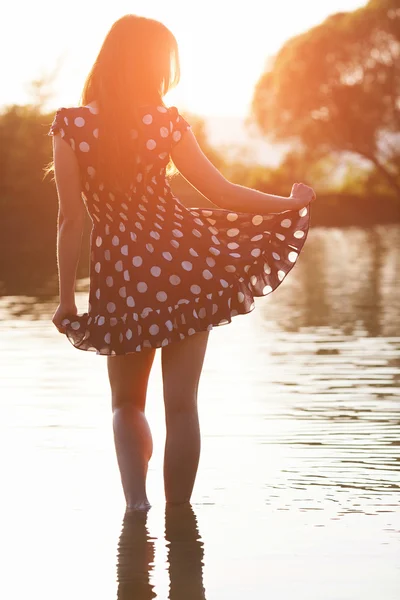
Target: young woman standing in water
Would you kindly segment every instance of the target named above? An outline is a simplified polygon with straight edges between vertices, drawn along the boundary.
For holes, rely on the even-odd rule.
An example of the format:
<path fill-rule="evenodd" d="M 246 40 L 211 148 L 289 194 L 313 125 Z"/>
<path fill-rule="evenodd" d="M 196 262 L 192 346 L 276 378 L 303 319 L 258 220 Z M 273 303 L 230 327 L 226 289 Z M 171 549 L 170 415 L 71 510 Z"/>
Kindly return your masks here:
<path fill-rule="evenodd" d="M 189 502 L 199 462 L 200 438 L 197 404 L 197 391 L 210 330 L 254 309 L 254 297 L 267 295 L 277 288 L 294 264 L 306 238 L 309 226 L 309 203 L 315 199 L 314 190 L 303 184 L 294 184 L 289 198 L 272 195 L 230 183 L 204 156 L 188 124 L 175 107 L 166 107 L 162 98 L 179 80 L 178 48 L 174 36 L 162 23 L 142 17 L 127 14 L 112 25 L 85 83 L 80 107 L 58 109 L 50 131 L 53 138 L 54 170 L 59 200 L 58 255 L 60 302 L 52 321 L 76 348 L 107 356 L 112 398 L 114 440 L 128 510 L 149 508 L 146 490 L 148 462 L 152 453 L 152 438 L 145 415 L 146 389 L 156 349 L 160 347 L 167 433 L 164 463 L 165 494 L 168 504 Z M 75 301 L 75 281 L 86 209 L 92 219 L 89 311 L 78 316 Z M 172 193 L 165 172 L 170 159 L 185 179 L 219 209 L 188 209 Z"/>

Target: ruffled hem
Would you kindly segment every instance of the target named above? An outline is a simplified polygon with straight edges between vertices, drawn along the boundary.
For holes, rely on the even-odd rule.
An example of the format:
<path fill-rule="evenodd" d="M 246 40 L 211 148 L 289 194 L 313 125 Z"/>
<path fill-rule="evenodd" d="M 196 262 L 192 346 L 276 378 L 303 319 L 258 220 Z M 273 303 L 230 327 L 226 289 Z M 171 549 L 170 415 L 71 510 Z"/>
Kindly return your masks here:
<path fill-rule="evenodd" d="M 255 307 L 254 298 L 266 296 L 273 292 L 284 280 L 294 266 L 307 238 L 310 222 L 309 207 L 296 211 L 288 211 L 263 218 L 276 220 L 270 236 L 258 255 L 252 254 L 251 263 L 247 258 L 247 264 L 237 265 L 236 270 L 226 274 L 225 287 L 207 295 L 201 295 L 192 300 L 182 300 L 173 306 L 167 306 L 157 310 L 147 308 L 140 313 L 132 312 L 116 317 L 105 314 L 84 314 L 65 319 L 63 323 L 66 329 L 66 335 L 75 348 L 87 351 L 93 351 L 100 355 L 115 356 L 138 352 L 145 348 L 159 348 L 183 339 L 198 332 L 209 331 L 214 327 L 229 324 L 234 316 L 250 313 Z M 225 212 L 202 209 L 196 209 L 191 212 L 205 218 L 208 213 L 221 214 Z M 285 236 L 280 232 L 284 231 L 290 218 L 291 230 L 295 235 Z"/>

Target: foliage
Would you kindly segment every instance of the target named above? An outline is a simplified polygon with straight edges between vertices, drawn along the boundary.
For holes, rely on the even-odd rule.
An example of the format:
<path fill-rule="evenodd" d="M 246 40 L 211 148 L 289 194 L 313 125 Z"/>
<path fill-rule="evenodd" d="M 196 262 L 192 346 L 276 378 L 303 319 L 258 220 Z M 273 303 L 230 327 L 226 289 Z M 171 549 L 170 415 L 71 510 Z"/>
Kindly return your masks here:
<path fill-rule="evenodd" d="M 388 183 L 400 199 L 400 9 L 397 0 L 371 0 L 366 6 L 350 13 L 340 13 L 330 16 L 321 24 L 290 40 L 284 45 L 257 84 L 252 102 L 252 115 L 262 131 L 276 141 L 295 140 L 301 144 L 306 161 L 316 160 L 333 152 L 349 152 L 367 159 L 373 164 L 380 178 Z"/>

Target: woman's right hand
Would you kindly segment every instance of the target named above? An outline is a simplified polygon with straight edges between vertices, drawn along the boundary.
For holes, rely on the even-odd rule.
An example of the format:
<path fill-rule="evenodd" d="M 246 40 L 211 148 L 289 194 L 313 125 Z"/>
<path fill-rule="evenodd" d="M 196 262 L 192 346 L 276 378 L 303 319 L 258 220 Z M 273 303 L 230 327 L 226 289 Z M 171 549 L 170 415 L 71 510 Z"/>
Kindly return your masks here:
<path fill-rule="evenodd" d="M 306 206 L 312 202 L 316 200 L 316 195 L 313 188 L 302 183 L 294 183 L 291 190 L 290 199 L 296 202 L 295 208 L 301 208 Z"/>

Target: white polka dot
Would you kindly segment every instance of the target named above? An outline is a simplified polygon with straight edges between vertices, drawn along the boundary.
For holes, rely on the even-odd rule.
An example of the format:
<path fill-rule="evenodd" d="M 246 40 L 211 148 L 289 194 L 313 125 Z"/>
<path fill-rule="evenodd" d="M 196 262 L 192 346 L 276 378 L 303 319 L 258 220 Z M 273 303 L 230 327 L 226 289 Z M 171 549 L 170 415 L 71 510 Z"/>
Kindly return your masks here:
<path fill-rule="evenodd" d="M 76 321 L 75 321 L 71 323 L 71 328 L 75 330 L 79 330 L 80 328 L 80 323 Z"/>
<path fill-rule="evenodd" d="M 130 281 L 130 275 L 128 270 L 125 270 L 123 276 L 124 276 L 124 280 L 126 281 Z"/>
<path fill-rule="evenodd" d="M 252 219 L 252 223 L 255 225 L 260 225 L 263 221 L 263 217 L 260 215 L 254 215 Z"/>
<path fill-rule="evenodd" d="M 234 272 L 236 271 L 236 267 L 232 265 L 228 265 L 224 267 L 227 272 Z"/>
<path fill-rule="evenodd" d="M 259 248 L 255 248 L 251 251 L 251 255 L 254 257 L 259 257 L 261 253 L 261 250 Z"/>
<path fill-rule="evenodd" d="M 154 150 L 156 147 L 156 141 L 152 139 L 151 139 L 146 142 L 146 147 L 150 150 Z"/>
<path fill-rule="evenodd" d="M 115 235 L 112 239 L 112 243 L 114 246 L 118 246 L 119 244 L 119 237 Z"/>
<path fill-rule="evenodd" d="M 123 268 L 123 264 L 121 260 L 120 260 L 115 263 L 115 270 L 118 272 L 122 272 Z"/>
<path fill-rule="evenodd" d="M 174 141 L 177 142 L 181 139 L 181 133 L 179 131 L 175 131 L 172 136 Z"/>
<path fill-rule="evenodd" d="M 121 247 L 121 253 L 126 256 L 128 255 L 128 245 L 125 245 Z"/>
<path fill-rule="evenodd" d="M 238 218 L 238 214 L 236 213 L 229 213 L 227 216 L 227 220 L 231 222 L 236 221 Z"/>
<path fill-rule="evenodd" d="M 100 299 L 100 289 L 97 289 L 95 295 L 97 299 Z"/>
<path fill-rule="evenodd" d="M 110 333 L 106 333 L 105 337 L 104 335 L 104 341 L 107 343 L 105 344 L 110 344 L 111 342 L 111 335 Z"/>
<path fill-rule="evenodd" d="M 135 306 L 135 302 L 132 296 L 128 296 L 126 301 L 128 306 L 129 307 L 133 307 Z"/>
<path fill-rule="evenodd" d="M 163 291 L 159 291 L 158 293 L 157 291 L 156 298 L 161 302 L 163 302 L 167 300 L 167 294 Z"/>
<path fill-rule="evenodd" d="M 147 284 L 144 282 L 139 282 L 137 285 L 137 290 L 142 293 L 146 292 L 148 288 Z"/>
<path fill-rule="evenodd" d="M 280 255 L 278 253 L 274 252 L 272 252 L 272 255 L 275 260 L 280 260 Z"/>
<path fill-rule="evenodd" d="M 131 339 L 133 334 L 132 333 L 131 329 L 129 329 L 125 332 L 127 333 L 125 334 L 127 339 L 129 340 Z"/>
<path fill-rule="evenodd" d="M 306 216 L 308 212 L 307 208 L 305 207 L 299 210 L 299 216 L 302 217 Z"/>
<path fill-rule="evenodd" d="M 238 292 L 237 298 L 238 296 L 238 300 L 241 304 L 243 302 L 245 297 L 243 293 L 242 292 Z"/>
<path fill-rule="evenodd" d="M 235 228 L 230 228 L 232 229 L 228 229 L 227 232 L 228 237 L 233 237 L 239 234 L 239 229 Z"/>
<path fill-rule="evenodd" d="M 294 237 L 298 239 L 302 239 L 304 236 L 305 235 L 303 231 L 302 231 L 299 230 L 294 232 Z"/>
<path fill-rule="evenodd" d="M 182 237 L 183 235 L 183 234 L 180 230 L 176 229 L 172 230 L 172 232 L 175 237 Z"/>
<path fill-rule="evenodd" d="M 204 270 L 202 274 L 205 279 L 208 280 L 212 279 L 213 276 L 211 272 L 207 269 L 205 270 Z"/>
<path fill-rule="evenodd" d="M 97 323 L 100 327 L 101 326 L 105 323 L 105 318 L 104 316 L 100 316 L 98 319 Z"/>
<path fill-rule="evenodd" d="M 227 247 L 230 249 L 237 249 L 239 246 L 240 245 L 235 242 L 231 242 L 227 244 Z"/>
<path fill-rule="evenodd" d="M 142 257 L 138 256 L 135 256 L 132 260 L 133 266 L 138 267 L 140 267 L 142 265 L 143 261 Z"/>
<path fill-rule="evenodd" d="M 157 108 L 158 112 L 165 113 L 167 112 L 167 109 L 163 106 L 158 106 Z"/>
<path fill-rule="evenodd" d="M 81 117 L 76 117 L 74 120 L 74 124 L 78 127 L 83 127 L 85 124 L 85 120 Z"/>
<path fill-rule="evenodd" d="M 148 125 L 152 123 L 153 119 L 152 115 L 150 114 L 146 114 L 142 119 L 143 123 Z"/>
<path fill-rule="evenodd" d="M 285 219 L 281 221 L 281 226 L 284 228 L 288 228 L 290 227 L 292 223 L 290 219 Z"/>
<path fill-rule="evenodd" d="M 207 265 L 210 267 L 214 267 L 216 263 L 216 261 L 211 257 L 207 257 L 206 260 Z"/>
<path fill-rule="evenodd" d="M 161 239 L 160 238 L 160 234 L 158 232 L 152 231 L 151 230 L 150 235 L 151 237 L 157 240 Z"/>
<path fill-rule="evenodd" d="M 167 320 L 165 324 L 168 330 L 171 331 L 173 330 L 173 323 L 169 320 Z"/>
<path fill-rule="evenodd" d="M 99 236 L 97 236 L 96 241 L 96 246 L 99 247 L 102 245 L 102 238 Z"/>
<path fill-rule="evenodd" d="M 119 225 L 119 229 L 121 232 L 125 232 L 126 228 L 124 224 L 121 222 Z"/>
<path fill-rule="evenodd" d="M 159 156 L 160 159 L 163 160 L 168 156 L 168 153 L 166 152 L 162 152 L 164 153 L 160 153 Z"/>
<path fill-rule="evenodd" d="M 148 243 L 147 242 L 146 247 L 147 251 L 151 253 L 154 252 L 154 246 L 152 244 Z"/>
<path fill-rule="evenodd" d="M 198 257 L 200 255 L 192 248 L 191 249 L 190 247 L 189 252 L 192 256 Z"/>
<path fill-rule="evenodd" d="M 126 292 L 127 294 L 126 287 L 124 286 L 119 289 L 119 294 L 122 298 L 126 298 Z"/>
<path fill-rule="evenodd" d="M 161 137 L 165 138 L 168 137 L 169 133 L 169 130 L 165 127 L 161 127 L 160 129 L 160 133 Z"/>
<path fill-rule="evenodd" d="M 217 313 L 218 311 L 218 305 L 214 304 L 212 306 L 212 313 L 213 315 Z"/>
<path fill-rule="evenodd" d="M 264 265 L 264 271 L 266 274 L 270 274 L 271 273 L 271 269 L 269 265 L 266 262 Z"/>
<path fill-rule="evenodd" d="M 138 173 L 136 177 L 137 182 L 141 183 L 140 182 L 142 181 L 143 177 L 142 173 Z"/>
<path fill-rule="evenodd" d="M 87 172 L 90 177 L 94 177 L 94 176 L 96 172 L 94 168 L 90 166 L 87 168 Z"/>
<path fill-rule="evenodd" d="M 220 245 L 220 242 L 218 238 L 214 235 L 213 235 L 211 239 L 212 239 L 213 243 L 216 245 Z"/>
<path fill-rule="evenodd" d="M 221 285 L 225 288 L 229 286 L 229 284 L 226 280 L 222 279 L 220 279 L 220 281 Z"/>
<path fill-rule="evenodd" d="M 192 269 L 193 266 L 191 262 L 187 261 L 184 261 L 181 263 L 184 270 L 185 269 L 187 271 L 193 270 Z"/>
<path fill-rule="evenodd" d="M 208 251 L 214 255 L 219 255 L 220 253 L 221 252 L 217 249 L 213 247 L 210 247 Z"/>
<path fill-rule="evenodd" d="M 249 270 L 251 266 L 251 265 L 245 265 L 244 270 L 247 274 Z"/>
<path fill-rule="evenodd" d="M 257 277 L 254 275 L 253 274 L 250 278 L 250 281 L 253 286 L 257 284 Z"/>
<path fill-rule="evenodd" d="M 152 268 L 151 266 L 150 272 L 153 276 L 157 277 L 160 276 L 161 272 L 161 268 L 157 266 L 153 266 Z"/>
<path fill-rule="evenodd" d="M 141 224 L 142 223 L 136 222 L 135 221 L 135 225 L 137 229 L 142 230 L 143 228 Z"/>
<path fill-rule="evenodd" d="M 157 335 L 159 331 L 159 326 L 155 324 L 152 324 L 149 329 L 149 333 L 152 335 Z"/>
<path fill-rule="evenodd" d="M 293 251 L 288 254 L 288 260 L 293 263 L 297 260 L 298 254 L 295 252 Z"/>
<path fill-rule="evenodd" d="M 197 236 L 195 237 L 200 237 L 202 236 L 201 232 L 196 229 L 193 229 L 192 231 L 193 235 Z"/>
<path fill-rule="evenodd" d="M 97 128 L 93 130 L 93 136 L 96 138 L 98 138 L 98 134 L 99 132 L 98 128 Z"/>
<path fill-rule="evenodd" d="M 194 294 L 199 294 L 201 293 L 201 289 L 200 286 L 196 285 L 192 285 L 190 288 L 191 292 Z"/>
<path fill-rule="evenodd" d="M 234 258 L 239 258 L 242 256 L 238 253 L 229 253 L 230 256 Z"/>
<path fill-rule="evenodd" d="M 79 148 L 82 152 L 86 152 L 85 153 L 90 151 L 90 147 L 88 143 L 84 141 L 83 141 L 79 143 Z"/>
<path fill-rule="evenodd" d="M 280 233 L 276 233 L 275 236 L 281 241 L 285 240 L 285 235 L 284 235 Z"/>
<path fill-rule="evenodd" d="M 268 285 L 266 285 L 263 289 L 262 293 L 264 294 L 264 295 L 269 293 L 272 292 L 272 287 Z"/>
<path fill-rule="evenodd" d="M 171 275 L 169 278 L 170 283 L 173 285 L 179 285 L 181 281 L 180 277 L 176 275 Z"/>
<path fill-rule="evenodd" d="M 191 328 L 189 328 L 188 333 L 189 336 L 194 334 L 196 333 L 195 329 Z"/>
<path fill-rule="evenodd" d="M 100 273 L 101 267 L 100 261 L 99 263 L 98 261 L 95 265 L 95 271 L 98 273 Z"/>
<path fill-rule="evenodd" d="M 258 241 L 262 239 L 263 237 L 262 233 L 257 235 L 253 236 L 251 239 L 252 242 Z"/>
<path fill-rule="evenodd" d="M 108 287 L 112 287 L 114 282 L 112 276 L 107 276 L 106 281 L 106 283 Z"/>
<path fill-rule="evenodd" d="M 111 313 L 115 312 L 116 308 L 116 307 L 115 303 L 111 302 L 110 301 L 107 305 L 107 310 L 110 314 Z"/>
<path fill-rule="evenodd" d="M 285 276 L 285 272 L 281 270 L 278 270 L 277 274 L 279 281 L 282 281 L 283 280 Z"/>
<path fill-rule="evenodd" d="M 172 260 L 172 256 L 170 252 L 163 252 L 162 255 L 166 260 L 170 261 Z"/>

